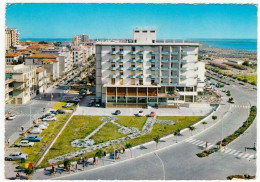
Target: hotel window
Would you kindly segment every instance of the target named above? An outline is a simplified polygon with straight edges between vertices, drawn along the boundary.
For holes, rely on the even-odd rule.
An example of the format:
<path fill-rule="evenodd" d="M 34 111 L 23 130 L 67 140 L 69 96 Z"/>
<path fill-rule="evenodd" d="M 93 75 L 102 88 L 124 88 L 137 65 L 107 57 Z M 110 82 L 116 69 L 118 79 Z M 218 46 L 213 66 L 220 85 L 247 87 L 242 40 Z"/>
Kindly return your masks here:
<path fill-rule="evenodd" d="M 115 59 L 115 55 L 111 55 L 111 59 Z"/>
<path fill-rule="evenodd" d="M 121 69 L 119 72 L 119 75 L 123 75 L 123 71 Z"/>
<path fill-rule="evenodd" d="M 115 67 L 115 63 L 111 63 L 111 67 Z"/>
<path fill-rule="evenodd" d="M 151 85 L 154 85 L 155 84 L 155 80 L 153 79 L 151 79 Z"/>
<path fill-rule="evenodd" d="M 111 80 L 111 84 L 115 84 L 115 78 L 112 78 Z"/>
<path fill-rule="evenodd" d="M 123 67 L 123 63 L 119 63 L 119 67 Z"/>
<path fill-rule="evenodd" d="M 135 85 L 135 79 L 131 79 L 131 85 Z"/>
<path fill-rule="evenodd" d="M 135 47 L 131 47 L 131 51 L 135 52 L 133 51 L 135 51 Z"/>
<path fill-rule="evenodd" d="M 119 55 L 119 59 L 123 59 L 123 55 Z"/>
<path fill-rule="evenodd" d="M 155 67 L 155 63 L 153 63 L 152 62 L 151 67 Z"/>
<path fill-rule="evenodd" d="M 143 79 L 139 79 L 139 85 L 143 85 Z"/>
<path fill-rule="evenodd" d="M 131 75 L 135 75 L 135 71 L 132 70 L 131 73 Z"/>
<path fill-rule="evenodd" d="M 143 59 L 143 55 L 139 55 L 139 59 Z"/>
<path fill-rule="evenodd" d="M 131 63 L 131 67 L 135 67 L 135 63 Z"/>
<path fill-rule="evenodd" d="M 131 55 L 131 59 L 135 59 L 135 55 Z"/>
<path fill-rule="evenodd" d="M 155 59 L 155 55 L 151 55 L 151 59 Z"/>
<path fill-rule="evenodd" d="M 121 46 L 119 51 L 123 51 L 123 48 Z"/>
<path fill-rule="evenodd" d="M 123 85 L 123 79 L 119 79 L 119 84 L 122 85 Z"/>
<path fill-rule="evenodd" d="M 139 70 L 139 75 L 143 75 L 143 71 L 141 70 Z"/>
<path fill-rule="evenodd" d="M 115 47 L 111 47 L 111 48 L 112 51 L 116 51 L 116 48 Z"/>

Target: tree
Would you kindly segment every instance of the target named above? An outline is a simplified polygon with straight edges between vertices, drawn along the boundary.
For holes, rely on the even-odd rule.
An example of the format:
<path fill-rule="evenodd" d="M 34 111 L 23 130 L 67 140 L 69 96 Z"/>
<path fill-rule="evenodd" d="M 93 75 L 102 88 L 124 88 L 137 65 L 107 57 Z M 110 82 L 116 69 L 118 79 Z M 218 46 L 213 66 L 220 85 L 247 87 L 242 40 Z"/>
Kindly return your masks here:
<path fill-rule="evenodd" d="M 205 129 L 205 125 L 208 124 L 208 123 L 204 121 L 204 122 L 201 123 L 204 125 L 204 129 Z"/>
<path fill-rule="evenodd" d="M 234 100 L 233 97 L 230 97 L 228 101 L 228 102 L 232 102 Z"/>
<path fill-rule="evenodd" d="M 39 44 L 48 44 L 48 42 L 42 41 L 40 41 Z"/>
<path fill-rule="evenodd" d="M 172 134 L 176 137 L 176 143 L 178 143 L 177 139 L 178 133 L 179 135 L 178 131 L 176 131 Z"/>
<path fill-rule="evenodd" d="M 249 61 L 244 61 L 242 65 L 247 66 L 249 66 Z"/>
<path fill-rule="evenodd" d="M 131 154 L 131 159 L 132 157 L 132 150 L 131 152 L 132 144 L 131 143 L 127 143 L 125 146 L 125 148 L 130 150 Z"/>
<path fill-rule="evenodd" d="M 153 139 L 156 143 L 156 150 L 158 145 L 158 144 L 160 140 L 160 137 L 158 136 L 154 137 Z"/>
<path fill-rule="evenodd" d="M 189 129 L 191 133 L 192 136 L 192 131 L 195 130 L 195 127 L 191 126 L 190 125 Z"/>
<path fill-rule="evenodd" d="M 212 116 L 212 119 L 215 120 L 217 119 L 217 116 L 213 115 L 215 116 Z"/>
<path fill-rule="evenodd" d="M 102 164 L 104 165 L 104 163 L 102 157 L 104 156 L 104 152 L 100 149 L 96 152 L 95 156 L 102 160 Z"/>

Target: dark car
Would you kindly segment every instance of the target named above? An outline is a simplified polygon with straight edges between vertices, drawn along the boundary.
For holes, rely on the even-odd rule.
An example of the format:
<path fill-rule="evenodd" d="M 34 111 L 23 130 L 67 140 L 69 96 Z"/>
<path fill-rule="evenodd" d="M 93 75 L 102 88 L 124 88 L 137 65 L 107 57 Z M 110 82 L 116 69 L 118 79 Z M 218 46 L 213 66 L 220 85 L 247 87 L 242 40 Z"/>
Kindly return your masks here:
<path fill-rule="evenodd" d="M 51 113 L 48 113 L 39 118 L 42 119 L 43 119 L 49 116 L 53 116 L 52 115 Z"/>
<path fill-rule="evenodd" d="M 55 112 L 58 112 L 58 114 L 65 114 L 65 111 L 61 109 L 59 109 Z"/>
<path fill-rule="evenodd" d="M 116 110 L 114 114 L 117 115 L 121 114 L 121 111 L 120 110 Z"/>
<path fill-rule="evenodd" d="M 39 137 L 35 135 L 31 135 L 22 139 L 23 140 L 27 140 L 31 142 L 40 142 L 42 139 L 42 137 Z"/>
<path fill-rule="evenodd" d="M 76 104 L 80 102 L 80 99 L 76 98 L 71 99 L 69 102 L 71 103 L 75 103 Z"/>
<path fill-rule="evenodd" d="M 59 112 L 53 110 L 51 111 L 49 112 L 56 115 L 59 114 L 57 113 Z"/>

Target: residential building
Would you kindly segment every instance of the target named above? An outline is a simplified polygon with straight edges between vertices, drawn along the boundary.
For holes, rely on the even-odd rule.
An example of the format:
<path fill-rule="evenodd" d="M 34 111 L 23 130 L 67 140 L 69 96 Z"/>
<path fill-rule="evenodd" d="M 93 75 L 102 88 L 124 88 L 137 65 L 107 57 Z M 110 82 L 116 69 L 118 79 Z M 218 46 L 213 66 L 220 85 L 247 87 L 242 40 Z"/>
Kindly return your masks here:
<path fill-rule="evenodd" d="M 117 105 L 131 107 L 149 105 L 153 106 L 158 105 L 174 105 L 178 103 L 189 103 L 196 102 L 198 93 L 197 88 L 199 75 L 204 75 L 205 70 L 198 66 L 198 50 L 199 44 L 195 43 L 157 43 L 155 40 L 156 37 L 155 30 L 134 30 L 134 43 L 101 42 L 96 44 L 96 101 L 101 103 L 107 107 L 113 107 Z"/>
<path fill-rule="evenodd" d="M 43 68 L 43 67 L 40 67 L 36 68 L 36 81 L 37 79 L 36 92 L 37 94 L 41 94 L 44 93 L 47 88 L 50 76 L 47 73 L 46 69 Z"/>
<path fill-rule="evenodd" d="M 50 80 L 52 81 L 56 81 L 59 77 L 59 64 L 58 57 L 52 54 L 35 54 L 25 58 L 25 65 L 34 65 L 40 67 L 44 67 L 46 70 L 50 75 Z"/>
<path fill-rule="evenodd" d="M 79 47 L 74 46 L 72 49 L 73 61 L 73 65 L 76 66 L 82 65 L 83 61 L 83 50 Z"/>
<path fill-rule="evenodd" d="M 5 74 L 6 74 L 5 81 L 5 104 L 10 104 L 13 99 L 12 95 L 13 89 L 11 86 L 14 80 L 12 79 L 12 75 L 8 75 L 7 77 L 7 73 L 9 73 L 6 69 Z"/>
<path fill-rule="evenodd" d="M 8 86 L 10 90 L 8 91 L 9 97 L 9 101 L 12 97 L 11 104 L 24 104 L 28 102 L 31 98 L 31 95 L 35 93 L 34 87 L 36 84 L 36 68 L 33 66 L 27 66 L 23 64 L 18 64 L 20 65 L 6 65 L 6 84 L 8 81 Z M 8 100 L 7 93 L 7 86 L 6 89 L 6 101 Z"/>
<path fill-rule="evenodd" d="M 20 65 L 23 61 L 23 55 L 19 53 L 6 53 L 5 56 L 5 62 L 7 65 L 11 65 L 20 63 Z"/>
<path fill-rule="evenodd" d="M 83 43 L 89 42 L 89 36 L 87 35 L 82 34 L 80 35 L 74 36 L 73 38 L 73 42 L 74 46 L 78 46 Z"/>
<path fill-rule="evenodd" d="M 11 48 L 9 47 L 14 47 L 15 45 L 19 45 L 19 32 L 15 29 L 5 28 L 5 48 L 7 51 Z"/>

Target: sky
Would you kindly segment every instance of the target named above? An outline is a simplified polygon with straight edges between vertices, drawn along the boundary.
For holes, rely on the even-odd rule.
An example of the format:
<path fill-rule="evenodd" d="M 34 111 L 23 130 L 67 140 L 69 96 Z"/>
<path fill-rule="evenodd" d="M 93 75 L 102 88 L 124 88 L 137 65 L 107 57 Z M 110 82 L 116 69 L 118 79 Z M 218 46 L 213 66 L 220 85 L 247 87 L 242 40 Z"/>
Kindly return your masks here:
<path fill-rule="evenodd" d="M 125 4 L 121 5 L 111 4 L 11 4 L 6 6 L 6 26 L 10 28 L 16 28 L 20 33 L 20 38 L 71 38 L 76 35 L 84 33 L 89 35 L 91 39 L 98 38 L 132 38 L 132 32 L 135 27 L 155 27 L 157 31 L 157 39 L 186 39 L 217 38 L 222 39 L 226 38 L 235 39 L 257 39 L 257 7 L 254 5 L 180 5 L 167 4 L 161 5 L 155 4 L 151 5 L 147 4 Z"/>

